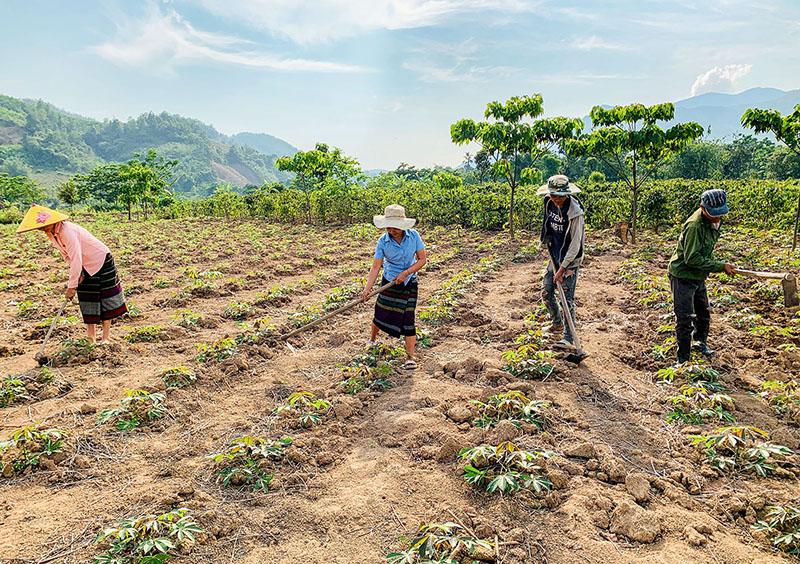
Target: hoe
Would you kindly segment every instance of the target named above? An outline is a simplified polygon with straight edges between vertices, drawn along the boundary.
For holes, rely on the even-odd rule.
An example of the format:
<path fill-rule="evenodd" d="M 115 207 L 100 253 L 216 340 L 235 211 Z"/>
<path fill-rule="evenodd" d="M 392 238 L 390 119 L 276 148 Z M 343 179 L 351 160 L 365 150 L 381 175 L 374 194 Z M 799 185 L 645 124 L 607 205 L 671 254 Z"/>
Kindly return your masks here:
<path fill-rule="evenodd" d="M 288 341 L 289 338 L 306 331 L 337 315 L 349 310 L 367 300 L 357 299 L 351 301 L 337 309 L 309 323 L 278 337 L 278 341 L 284 341 L 289 349 L 293 351 L 295 350 Z M 372 291 L 367 297 L 368 299 L 389 288 L 395 284 L 395 280 L 388 283 Z"/>
<path fill-rule="evenodd" d="M 561 306 L 563 316 L 569 328 L 574 340 L 575 350 L 566 353 L 564 359 L 569 362 L 576 364 L 581 364 L 579 363 L 589 355 L 583 350 L 579 336 L 577 332 L 575 324 L 569 309 L 566 297 L 562 284 L 558 281 L 557 285 L 558 295 Z"/>
<path fill-rule="evenodd" d="M 39 350 L 34 357 L 40 366 L 44 366 L 50 363 L 50 358 L 44 354 L 44 350 L 47 343 L 55 326 L 58 322 L 63 314 L 64 311 L 69 300 L 65 300 L 56 315 L 53 319 Z"/>
<path fill-rule="evenodd" d="M 787 307 L 792 307 L 800 305 L 800 301 L 797 294 L 797 283 L 795 275 L 791 273 L 783 273 L 763 272 L 741 269 L 736 269 L 734 273 L 746 276 L 765 279 L 777 279 L 781 281 L 784 297 L 784 305 Z"/>

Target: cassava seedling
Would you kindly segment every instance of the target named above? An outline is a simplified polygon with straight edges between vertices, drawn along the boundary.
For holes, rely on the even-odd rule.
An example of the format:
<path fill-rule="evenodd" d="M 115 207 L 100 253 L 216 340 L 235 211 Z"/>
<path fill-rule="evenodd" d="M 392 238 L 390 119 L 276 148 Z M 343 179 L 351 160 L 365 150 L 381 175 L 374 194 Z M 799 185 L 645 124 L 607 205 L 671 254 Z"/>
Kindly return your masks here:
<path fill-rule="evenodd" d="M 702 424 L 708 419 L 714 419 L 731 423 L 736 422 L 730 411 L 734 403 L 733 398 L 726 394 L 708 389 L 703 381 L 682 385 L 679 394 L 665 399 L 674 407 L 665 417 L 668 423 L 679 421 L 692 424 Z"/>
<path fill-rule="evenodd" d="M 44 428 L 35 425 L 16 429 L 6 441 L 0 441 L 0 475 L 7 478 L 23 472 L 29 468 L 34 469 L 38 467 L 42 456 L 50 456 L 62 452 L 64 441 L 67 435 L 64 431 L 53 428 Z"/>
<path fill-rule="evenodd" d="M 464 478 L 467 483 L 491 493 L 510 493 L 520 490 L 530 490 L 536 494 L 540 494 L 552 488 L 552 483 L 544 474 L 544 467 L 538 463 L 555 455 L 552 451 L 542 450 L 532 451 L 518 448 L 513 442 L 505 441 L 496 446 L 484 445 L 462 449 L 459 453 L 460 458 L 466 463 L 463 469 Z"/>
<path fill-rule="evenodd" d="M 177 325 L 186 329 L 192 329 L 196 328 L 202 319 L 202 315 L 187 309 L 180 309 L 172 316 L 173 322 Z"/>
<path fill-rule="evenodd" d="M 244 302 L 232 302 L 226 306 L 223 312 L 223 317 L 229 319 L 241 321 L 253 315 L 255 311 L 252 305 Z"/>
<path fill-rule="evenodd" d="M 478 408 L 478 415 L 473 424 L 479 427 L 491 427 L 504 420 L 509 421 L 519 428 L 522 423 L 529 423 L 541 429 L 547 424 L 546 410 L 551 406 L 550 402 L 539 400 L 532 400 L 519 391 L 513 390 L 508 392 L 491 396 L 484 402 L 474 400 L 470 402 Z"/>
<path fill-rule="evenodd" d="M 243 436 L 233 440 L 224 451 L 208 456 L 216 465 L 216 480 L 224 486 L 249 486 L 252 490 L 267 492 L 274 477 L 273 468 L 285 457 L 285 449 L 294 441 L 289 437 L 285 437 L 279 440 L 269 440 L 261 437 L 249 436 Z"/>
<path fill-rule="evenodd" d="M 322 423 L 330 411 L 331 407 L 331 403 L 325 399 L 319 398 L 313 393 L 305 391 L 293 392 L 288 398 L 285 404 L 279 406 L 274 409 L 273 414 L 294 418 L 298 421 L 301 426 L 307 428 Z"/>
<path fill-rule="evenodd" d="M 373 367 L 366 364 L 360 364 L 347 366 L 343 368 L 343 374 L 345 377 L 340 383 L 341 387 L 346 394 L 354 395 L 364 390 L 379 392 L 385 391 L 393 386 L 389 379 L 394 372 L 392 365 L 387 362 L 379 361 L 377 365 Z"/>
<path fill-rule="evenodd" d="M 800 423 L 800 386 L 794 379 L 787 382 L 773 380 L 769 380 L 762 383 L 759 395 L 766 400 L 773 409 L 777 415 L 796 424 Z"/>
<path fill-rule="evenodd" d="M 139 389 L 125 391 L 125 396 L 120 402 L 120 407 L 116 409 L 108 409 L 101 411 L 98 417 L 100 423 L 113 421 L 117 429 L 122 432 L 132 431 L 144 424 L 149 423 L 166 415 L 168 411 L 164 405 L 165 397 L 164 393 L 150 392 Z"/>
<path fill-rule="evenodd" d="M 475 537 L 460 525 L 451 522 L 443 523 L 421 524 L 417 537 L 410 541 L 410 546 L 405 551 L 390 553 L 386 556 L 388 564 L 455 564 L 494 561 L 494 553 L 495 547 L 492 541 Z"/>
<path fill-rule="evenodd" d="M 237 342 L 234 339 L 227 337 L 208 344 L 201 344 L 197 345 L 198 354 L 195 359 L 199 362 L 206 363 L 212 361 L 222 361 L 232 357 L 238 352 Z"/>
<path fill-rule="evenodd" d="M 775 505 L 767 507 L 765 517 L 751 526 L 756 531 L 764 535 L 772 544 L 777 549 L 794 556 L 800 556 L 800 507 L 792 505 Z"/>
<path fill-rule="evenodd" d="M 704 452 L 710 465 L 721 472 L 726 473 L 737 471 L 745 473 L 753 473 L 764 478 L 774 471 L 776 467 L 791 463 L 788 457 L 793 457 L 794 452 L 786 446 L 768 442 L 770 436 L 766 431 L 750 426 L 732 426 L 715 429 L 710 435 L 689 435 L 692 444 Z"/>
<path fill-rule="evenodd" d="M 176 555 L 187 552 L 195 543 L 198 535 L 204 532 L 187 508 L 181 508 L 159 515 L 145 515 L 123 519 L 111 527 L 103 529 L 94 540 L 95 544 L 103 546 L 107 549 L 93 558 L 93 564 L 161 564 Z"/>
<path fill-rule="evenodd" d="M 184 366 L 179 366 L 162 370 L 159 376 L 164 382 L 167 388 L 184 388 L 193 384 L 197 379 L 197 375 L 191 368 Z"/>
<path fill-rule="evenodd" d="M 126 341 L 132 343 L 161 341 L 167 337 L 165 329 L 159 325 L 150 325 L 136 328 L 132 330 L 124 337 Z"/>

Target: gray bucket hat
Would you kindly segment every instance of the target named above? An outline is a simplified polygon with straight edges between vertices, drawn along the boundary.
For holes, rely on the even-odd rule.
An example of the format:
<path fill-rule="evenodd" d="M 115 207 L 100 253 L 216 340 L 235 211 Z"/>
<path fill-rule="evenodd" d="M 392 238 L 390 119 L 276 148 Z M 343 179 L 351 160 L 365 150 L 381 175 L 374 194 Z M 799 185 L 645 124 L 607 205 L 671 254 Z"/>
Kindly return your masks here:
<path fill-rule="evenodd" d="M 541 186 L 537 191 L 537 195 L 542 196 L 566 196 L 579 193 L 581 191 L 579 187 L 569 181 L 569 178 L 565 175 L 554 175 L 549 177 L 547 183 Z"/>

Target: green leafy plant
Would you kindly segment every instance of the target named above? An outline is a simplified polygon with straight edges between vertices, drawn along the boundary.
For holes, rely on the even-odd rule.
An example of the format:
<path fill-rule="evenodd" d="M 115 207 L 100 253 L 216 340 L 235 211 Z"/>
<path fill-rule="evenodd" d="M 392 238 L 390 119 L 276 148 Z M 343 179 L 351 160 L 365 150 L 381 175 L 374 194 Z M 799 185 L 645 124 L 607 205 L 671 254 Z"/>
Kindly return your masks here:
<path fill-rule="evenodd" d="M 197 380 L 197 375 L 191 368 L 184 366 L 176 366 L 162 371 L 159 376 L 164 382 L 167 388 L 184 388 L 189 386 Z"/>
<path fill-rule="evenodd" d="M 323 316 L 325 312 L 320 306 L 314 305 L 306 305 L 296 312 L 289 315 L 288 320 L 291 325 L 295 327 L 300 327 L 316 320 Z"/>
<path fill-rule="evenodd" d="M 164 405 L 165 397 L 163 393 L 154 392 L 138 389 L 125 391 L 125 397 L 121 400 L 119 408 L 102 410 L 98 417 L 99 423 L 105 423 L 112 420 L 118 430 L 124 432 L 134 430 L 143 424 L 151 422 L 169 413 Z"/>
<path fill-rule="evenodd" d="M 390 363 L 383 361 L 378 361 L 375 366 L 363 363 L 347 366 L 343 368 L 344 379 L 339 383 L 344 392 L 353 395 L 365 390 L 380 392 L 384 391 L 392 387 L 392 383 L 389 379 L 394 372 L 394 369 Z"/>
<path fill-rule="evenodd" d="M 0 407 L 7 407 L 17 402 L 26 400 L 30 398 L 23 380 L 16 376 L 7 376 L 0 383 Z"/>
<path fill-rule="evenodd" d="M 257 344 L 273 340 L 277 335 L 277 329 L 270 319 L 263 317 L 255 320 L 251 323 L 245 325 L 246 331 L 236 337 L 236 342 L 240 344 L 245 343 L 250 343 Z"/>
<path fill-rule="evenodd" d="M 788 462 L 787 458 L 794 454 L 792 450 L 785 446 L 768 442 L 769 435 L 766 431 L 750 426 L 732 426 L 715 429 L 711 434 L 705 435 L 700 434 L 688 436 L 693 445 L 701 449 L 705 454 L 710 465 L 722 472 L 728 472 L 739 471 L 765 477 L 774 471 L 776 467 Z"/>
<path fill-rule="evenodd" d="M 480 259 L 476 266 L 461 270 L 446 282 L 442 286 L 428 301 L 427 305 L 420 310 L 419 316 L 420 320 L 434 326 L 440 325 L 455 320 L 455 309 L 465 298 L 467 291 L 490 272 L 496 270 L 502 264 L 502 260 L 493 255 Z"/>
<path fill-rule="evenodd" d="M 800 423 L 800 386 L 794 379 L 787 382 L 773 380 L 769 380 L 762 383 L 759 395 L 766 400 L 773 409 L 776 414 L 796 424 Z"/>
<path fill-rule="evenodd" d="M 188 309 L 179 309 L 172 317 L 175 324 L 181 327 L 188 329 L 196 328 L 202 319 L 202 315 L 194 312 Z"/>
<path fill-rule="evenodd" d="M 471 403 L 478 408 L 478 415 L 474 421 L 474 425 L 481 427 L 491 427 L 504 420 L 512 422 L 516 427 L 520 427 L 522 423 L 532 424 L 541 429 L 547 424 L 546 410 L 551 406 L 550 402 L 539 400 L 532 400 L 520 391 L 513 390 L 508 392 L 491 396 L 484 402 L 472 399 Z"/>
<path fill-rule="evenodd" d="M 0 442 L 0 475 L 9 478 L 24 471 L 29 468 L 33 469 L 39 466 L 41 457 L 53 455 L 62 452 L 66 433 L 62 430 L 51 428 L 46 429 L 39 426 L 28 426 L 14 430 L 8 439 Z"/>
<path fill-rule="evenodd" d="M 676 379 L 702 386 L 708 391 L 719 392 L 726 390 L 725 386 L 719 382 L 720 375 L 718 371 L 702 363 L 685 363 L 681 365 L 667 367 L 659 370 L 656 375 L 656 379 L 662 383 L 673 383 Z"/>
<path fill-rule="evenodd" d="M 23 300 L 17 303 L 17 317 L 21 319 L 30 319 L 36 315 L 41 311 L 42 307 L 42 303 L 29 300 Z"/>
<path fill-rule="evenodd" d="M 233 440 L 224 451 L 216 454 L 208 455 L 217 466 L 216 475 L 216 480 L 226 486 L 249 486 L 255 491 L 267 492 L 274 475 L 271 471 L 275 464 L 283 459 L 285 455 L 285 449 L 294 442 L 290 437 L 274 440 L 251 436 L 243 436 Z"/>
<path fill-rule="evenodd" d="M 238 352 L 238 347 L 236 341 L 231 338 L 227 337 L 213 342 L 209 344 L 201 344 L 197 345 L 198 354 L 196 358 L 198 362 L 206 363 L 212 361 L 222 361 L 232 357 Z"/>
<path fill-rule="evenodd" d="M 765 518 L 758 521 L 753 525 L 753 529 L 765 535 L 776 548 L 795 556 L 800 556 L 800 507 L 789 505 L 778 505 L 767 507 Z"/>
<path fill-rule="evenodd" d="M 163 340 L 167 335 L 163 327 L 156 325 L 146 326 L 136 328 L 132 330 L 125 336 L 125 340 L 131 343 L 146 342 L 153 342 Z"/>
<path fill-rule="evenodd" d="M 420 525 L 419 536 L 412 540 L 408 549 L 404 551 L 390 553 L 386 556 L 388 564 L 452 564 L 471 563 L 481 561 L 494 561 L 494 542 L 475 537 L 460 525 L 450 522 L 440 524 L 434 523 Z"/>
<path fill-rule="evenodd" d="M 353 300 L 360 293 L 363 288 L 364 281 L 359 280 L 340 287 L 334 287 L 326 294 L 322 305 L 322 309 L 327 312 L 338 308 Z"/>
<path fill-rule="evenodd" d="M 506 363 L 502 369 L 516 377 L 529 380 L 545 378 L 552 374 L 555 366 L 549 361 L 553 356 L 551 352 L 538 350 L 539 346 L 538 343 L 528 343 L 517 346 L 517 348 L 506 351 L 501 355 L 502 360 Z"/>
<path fill-rule="evenodd" d="M 678 421 L 694 424 L 704 423 L 708 418 L 732 423 L 736 421 L 730 411 L 734 403 L 733 397 L 717 391 L 711 391 L 705 386 L 706 382 L 697 382 L 682 385 L 678 395 L 667 397 L 666 401 L 674 407 L 666 416 L 666 420 L 670 423 Z"/>
<path fill-rule="evenodd" d="M 484 445 L 462 449 L 458 454 L 466 464 L 463 469 L 465 481 L 469 484 L 484 489 L 488 492 L 510 493 L 523 489 L 539 494 L 552 489 L 552 482 L 543 474 L 544 470 L 540 462 L 555 455 L 551 451 L 541 450 L 532 451 L 518 448 L 513 442 L 505 441 L 496 446 Z"/>
<path fill-rule="evenodd" d="M 319 398 L 313 393 L 305 391 L 293 392 L 288 398 L 285 404 L 278 406 L 274 409 L 274 413 L 281 416 L 296 417 L 302 427 L 310 427 L 321 423 L 330 411 L 331 403 L 325 399 Z"/>
<path fill-rule="evenodd" d="M 244 302 L 232 302 L 226 306 L 223 312 L 223 317 L 229 319 L 238 320 L 240 321 L 246 319 L 252 315 L 255 311 L 252 305 Z"/>
<path fill-rule="evenodd" d="M 93 564 L 161 564 L 179 553 L 185 552 L 193 546 L 196 541 L 196 536 L 205 532 L 194 519 L 189 509 L 181 508 L 159 515 L 147 515 L 122 519 L 114 526 L 103 529 L 96 537 L 95 544 L 105 546 L 106 550 L 94 557 Z"/>
<path fill-rule="evenodd" d="M 60 349 L 56 356 L 61 363 L 67 363 L 76 360 L 84 360 L 88 358 L 94 350 L 96 345 L 90 342 L 86 338 L 76 339 L 67 338 L 63 341 Z"/>

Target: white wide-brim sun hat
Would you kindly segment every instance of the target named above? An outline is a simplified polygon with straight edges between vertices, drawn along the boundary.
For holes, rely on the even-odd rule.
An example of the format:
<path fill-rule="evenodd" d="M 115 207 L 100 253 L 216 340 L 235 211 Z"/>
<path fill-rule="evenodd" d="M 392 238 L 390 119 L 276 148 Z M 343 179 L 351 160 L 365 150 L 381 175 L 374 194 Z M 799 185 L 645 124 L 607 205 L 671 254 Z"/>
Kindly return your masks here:
<path fill-rule="evenodd" d="M 542 185 L 537 191 L 537 195 L 542 196 L 567 196 L 572 194 L 576 194 L 581 192 L 580 188 L 574 184 L 570 182 L 568 177 L 564 175 L 554 175 L 549 178 L 546 184 Z"/>
<path fill-rule="evenodd" d="M 393 204 L 386 207 L 383 215 L 374 215 L 373 222 L 376 227 L 380 229 L 389 228 L 395 228 L 404 230 L 409 229 L 415 225 L 416 219 L 406 217 L 404 206 Z"/>

